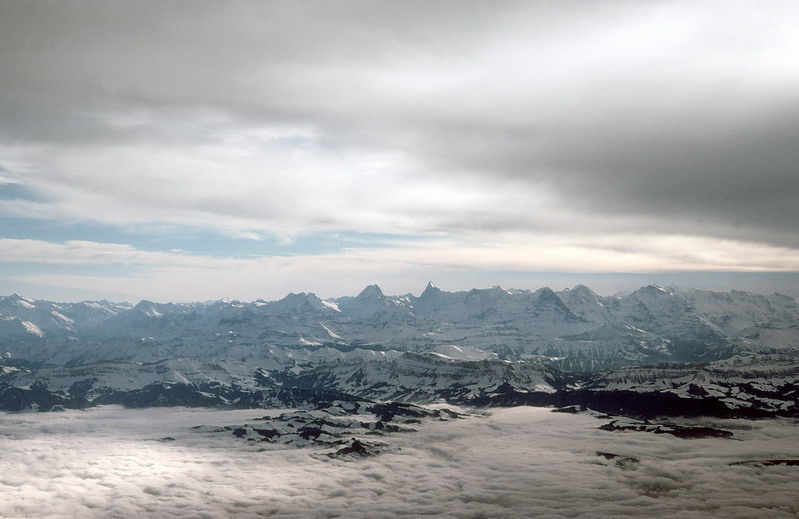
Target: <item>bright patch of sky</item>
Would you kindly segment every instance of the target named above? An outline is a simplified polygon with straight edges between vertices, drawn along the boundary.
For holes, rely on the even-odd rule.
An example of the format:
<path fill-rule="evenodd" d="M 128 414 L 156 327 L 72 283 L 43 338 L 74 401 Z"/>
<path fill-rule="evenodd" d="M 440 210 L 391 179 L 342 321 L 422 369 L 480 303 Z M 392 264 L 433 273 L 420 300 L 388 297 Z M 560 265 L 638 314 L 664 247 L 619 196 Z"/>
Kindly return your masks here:
<path fill-rule="evenodd" d="M 192 254 L 223 257 L 284 256 L 299 254 L 320 254 L 336 252 L 346 249 L 380 246 L 385 247 L 397 247 L 412 238 L 404 236 L 350 232 L 309 232 L 290 235 L 256 234 L 251 238 L 236 236 L 210 229 L 162 225 L 113 226 L 96 223 L 57 222 L 14 217 L 0 219 L 0 237 L 7 239 L 26 239 L 53 242 L 76 241 L 89 241 L 103 243 L 125 243 L 143 251 L 178 251 Z"/>

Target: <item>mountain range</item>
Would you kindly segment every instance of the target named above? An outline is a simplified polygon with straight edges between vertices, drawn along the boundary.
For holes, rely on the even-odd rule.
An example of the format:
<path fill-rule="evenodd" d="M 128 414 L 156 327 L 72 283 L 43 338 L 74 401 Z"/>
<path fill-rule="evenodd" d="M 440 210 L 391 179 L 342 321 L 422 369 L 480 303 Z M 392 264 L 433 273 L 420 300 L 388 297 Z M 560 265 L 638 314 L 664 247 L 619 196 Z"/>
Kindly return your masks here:
<path fill-rule="evenodd" d="M 224 300 L 195 303 L 118 303 L 106 301 L 60 303 L 26 298 L 17 294 L 0 298 L 0 409 L 75 407 L 105 403 L 143 405 L 271 406 L 290 401 L 294 406 L 329 393 L 342 398 L 428 402 L 438 400 L 485 405 L 536 404 L 571 404 L 625 398 L 635 407 L 641 395 L 667 395 L 722 410 L 755 410 L 786 414 L 796 409 L 799 348 L 799 305 L 796 299 L 781 294 L 761 295 L 741 291 L 719 292 L 650 285 L 626 294 L 602 297 L 583 285 L 560 291 L 492 288 L 445 292 L 430 283 L 420 295 L 387 296 L 374 284 L 355 296 L 324 300 L 311 293 L 290 294 L 281 300 L 247 302 Z"/>

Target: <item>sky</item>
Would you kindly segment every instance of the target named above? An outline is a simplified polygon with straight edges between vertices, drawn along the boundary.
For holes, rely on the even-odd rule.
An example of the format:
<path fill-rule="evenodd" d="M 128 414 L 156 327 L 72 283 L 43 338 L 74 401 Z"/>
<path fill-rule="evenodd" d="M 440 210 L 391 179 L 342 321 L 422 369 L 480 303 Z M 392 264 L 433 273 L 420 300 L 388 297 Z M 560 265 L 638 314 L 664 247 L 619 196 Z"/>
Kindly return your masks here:
<path fill-rule="evenodd" d="M 799 294 L 799 33 L 795 29 L 799 8 L 795 2 L 628 1 L 374 2 L 242 2 L 0 1 L 0 293 L 60 300 L 98 299 L 176 301 L 277 299 L 290 292 L 310 291 L 324 298 L 356 294 L 367 284 L 377 283 L 389 294 L 420 293 L 430 279 L 447 291 L 499 285 L 508 288 L 569 287 L 581 282 L 604 294 L 650 283 Z"/>
<path fill-rule="evenodd" d="M 2 513 L 3 517 L 104 518 L 146 517 L 236 518 L 268 516 L 278 518 L 336 517 L 368 518 L 435 517 L 458 519 L 481 517 L 526 518 L 624 517 L 659 518 L 794 518 L 798 510 L 796 467 L 734 465 L 740 461 L 782 459 L 799 448 L 799 439 L 790 420 L 728 421 L 720 426 L 733 428 L 734 438 L 679 439 L 668 434 L 602 431 L 597 428 L 608 420 L 530 407 L 493 409 L 488 416 L 416 425 L 417 432 L 379 437 L 387 446 L 378 457 L 347 461 L 331 459 L 317 449 L 295 449 L 236 440 L 230 430 L 214 435 L 192 432 L 193 425 L 226 426 L 251 422 L 271 410 L 226 411 L 183 408 L 127 409 L 105 406 L 81 411 L 3 414 L 0 424 Z M 596 452 L 616 454 L 639 462 L 608 460 Z"/>

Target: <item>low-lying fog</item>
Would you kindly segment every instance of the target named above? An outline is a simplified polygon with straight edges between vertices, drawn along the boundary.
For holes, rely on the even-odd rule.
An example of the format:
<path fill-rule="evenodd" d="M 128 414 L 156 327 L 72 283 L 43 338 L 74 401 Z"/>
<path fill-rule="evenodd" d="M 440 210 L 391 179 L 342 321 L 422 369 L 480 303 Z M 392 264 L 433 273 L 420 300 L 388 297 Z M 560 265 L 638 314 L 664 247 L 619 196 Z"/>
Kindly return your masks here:
<path fill-rule="evenodd" d="M 492 410 L 489 415 L 448 422 L 430 422 L 419 427 L 419 432 L 386 437 L 392 450 L 373 458 L 345 461 L 320 456 L 320 449 L 279 448 L 237 440 L 229 433 L 192 433 L 193 425 L 235 425 L 272 412 L 258 410 L 228 411 L 165 408 L 142 410 L 107 407 L 58 413 L 0 414 L 0 517 L 128 518 L 133 517 L 404 517 L 429 516 L 465 518 L 480 517 L 796 517 L 799 511 L 799 466 L 730 465 L 741 460 L 799 458 L 799 436 L 794 420 L 715 421 L 735 433 L 735 439 L 680 439 L 667 435 L 597 430 L 603 421 L 588 416 L 553 413 L 548 409 L 528 407 Z M 621 455 L 613 460 L 597 455 L 597 451 Z"/>

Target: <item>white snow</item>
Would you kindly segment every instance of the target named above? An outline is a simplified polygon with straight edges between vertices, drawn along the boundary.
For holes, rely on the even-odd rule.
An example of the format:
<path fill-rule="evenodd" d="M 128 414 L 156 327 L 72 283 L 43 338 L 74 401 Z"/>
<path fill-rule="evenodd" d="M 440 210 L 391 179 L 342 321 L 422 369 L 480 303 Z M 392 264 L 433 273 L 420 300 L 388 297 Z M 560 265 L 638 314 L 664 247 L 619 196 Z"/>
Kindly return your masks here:
<path fill-rule="evenodd" d="M 27 331 L 29 333 L 36 336 L 40 337 L 44 337 L 44 332 L 35 324 L 29 321 L 22 320 L 21 323 Z"/>
<path fill-rule="evenodd" d="M 341 311 L 337 303 L 331 301 L 321 300 L 322 304 L 326 307 L 331 309 L 337 312 L 341 312 Z"/>
<path fill-rule="evenodd" d="M 324 324 L 320 322 L 319 324 L 327 333 L 332 339 L 337 340 L 343 340 L 342 337 L 334 332 Z"/>
<path fill-rule="evenodd" d="M 74 320 L 64 315 L 57 311 L 54 310 L 50 312 L 55 318 L 69 325 L 74 324 Z"/>

